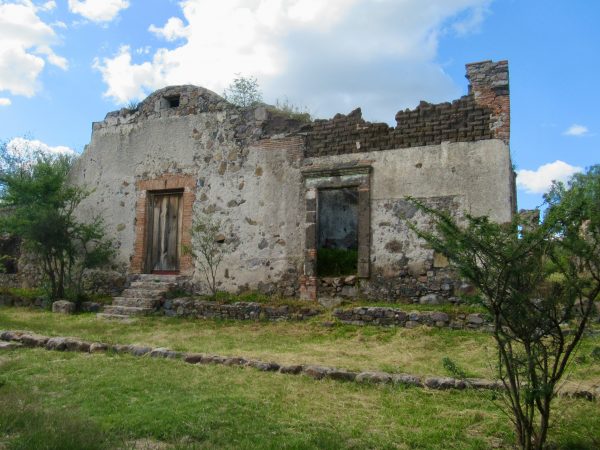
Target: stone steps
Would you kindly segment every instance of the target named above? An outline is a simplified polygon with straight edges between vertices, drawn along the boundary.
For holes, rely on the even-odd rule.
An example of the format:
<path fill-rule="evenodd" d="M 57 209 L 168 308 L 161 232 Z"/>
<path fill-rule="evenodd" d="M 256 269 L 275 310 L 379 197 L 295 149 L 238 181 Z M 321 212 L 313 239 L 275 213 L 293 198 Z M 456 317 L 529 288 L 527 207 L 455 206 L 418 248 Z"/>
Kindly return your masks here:
<path fill-rule="evenodd" d="M 115 306 L 135 307 L 154 308 L 158 308 L 162 302 L 161 298 L 130 297 L 129 297 L 114 297 L 112 305 Z"/>
<path fill-rule="evenodd" d="M 169 289 L 175 286 L 176 283 L 160 281 L 132 281 L 129 288 L 136 289 Z"/>
<path fill-rule="evenodd" d="M 178 282 L 182 281 L 186 278 L 179 275 L 141 274 L 133 277 L 129 287 L 123 291 L 119 297 L 114 297 L 112 305 L 105 307 L 103 313 L 97 315 L 98 317 L 108 319 L 123 319 L 135 316 L 140 316 L 152 314 L 158 309 L 169 291 L 177 286 Z"/>
<path fill-rule="evenodd" d="M 167 283 L 176 283 L 186 277 L 179 275 L 173 275 L 151 274 L 140 274 L 136 275 L 134 281 L 150 282 Z"/>
<path fill-rule="evenodd" d="M 125 289 L 121 295 L 121 297 L 140 298 L 149 298 L 158 299 L 163 298 L 166 293 L 168 292 L 169 288 L 145 289 L 135 289 L 129 288 Z"/>
<path fill-rule="evenodd" d="M 154 312 L 156 310 L 153 308 L 138 307 L 132 306 L 127 306 L 109 305 L 104 308 L 104 314 L 109 314 L 124 315 L 133 316 L 148 315 Z"/>
<path fill-rule="evenodd" d="M 126 322 L 132 320 L 132 316 L 128 315 L 124 315 L 108 313 L 99 313 L 95 316 L 98 318 L 112 320 L 117 320 Z"/>

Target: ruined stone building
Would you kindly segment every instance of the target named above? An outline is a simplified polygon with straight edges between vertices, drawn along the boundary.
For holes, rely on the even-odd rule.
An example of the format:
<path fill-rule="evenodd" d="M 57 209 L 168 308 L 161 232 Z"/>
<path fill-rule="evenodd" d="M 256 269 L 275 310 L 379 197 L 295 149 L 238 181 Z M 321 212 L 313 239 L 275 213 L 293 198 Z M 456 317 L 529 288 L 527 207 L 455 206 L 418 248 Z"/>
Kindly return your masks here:
<path fill-rule="evenodd" d="M 397 112 L 395 127 L 363 120 L 360 109 L 325 120 L 305 122 L 267 105 L 239 109 L 208 89 L 188 85 L 163 88 L 147 97 L 136 110 L 121 109 L 94 124 L 91 141 L 77 162 L 71 179 L 94 190 L 81 206 L 80 215 L 102 214 L 110 234 L 118 243 L 118 259 L 126 265 L 130 274 L 158 272 L 189 275 L 199 290 L 204 289 L 202 276 L 192 258 L 181 249 L 192 244 L 191 228 L 197 215 L 210 215 L 222 221 L 222 242 L 230 249 L 218 271 L 219 289 L 232 292 L 253 290 L 311 299 L 321 296 L 354 296 L 384 299 L 418 299 L 427 295 L 451 297 L 456 287 L 444 259 L 423 245 L 408 229 L 402 217 L 425 221 L 405 199 L 408 195 L 449 211 L 491 216 L 494 221 L 509 221 L 515 210 L 514 176 L 509 149 L 510 125 L 508 63 L 487 61 L 466 65 L 469 93 L 452 103 L 430 104 L 423 101 L 416 109 Z M 342 278 L 322 280 L 316 265 L 324 249 L 340 249 L 351 254 L 350 267 Z"/>

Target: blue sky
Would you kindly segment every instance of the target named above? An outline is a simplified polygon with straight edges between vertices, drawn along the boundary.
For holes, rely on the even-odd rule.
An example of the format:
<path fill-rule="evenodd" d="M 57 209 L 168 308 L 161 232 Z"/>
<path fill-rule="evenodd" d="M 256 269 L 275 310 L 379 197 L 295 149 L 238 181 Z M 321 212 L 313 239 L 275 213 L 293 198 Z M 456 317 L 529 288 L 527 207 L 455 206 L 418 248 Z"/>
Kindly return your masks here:
<path fill-rule="evenodd" d="M 89 141 L 92 122 L 104 119 L 105 114 L 168 84 L 197 84 L 221 93 L 237 73 L 258 78 L 268 104 L 285 98 L 319 117 L 330 117 L 337 112 L 346 113 L 360 105 L 366 119 L 391 123 L 397 110 L 416 106 L 421 99 L 433 102 L 448 101 L 466 93 L 465 63 L 489 59 L 510 61 L 512 154 L 519 176 L 519 207 L 528 209 L 541 203 L 541 194 L 553 178 L 564 179 L 574 172 L 598 162 L 600 90 L 596 82 L 600 68 L 600 2 L 580 0 L 341 0 L 181 0 L 58 0 L 52 1 L 0 0 L 0 139 L 25 138 L 48 150 L 70 148 L 80 152 Z"/>

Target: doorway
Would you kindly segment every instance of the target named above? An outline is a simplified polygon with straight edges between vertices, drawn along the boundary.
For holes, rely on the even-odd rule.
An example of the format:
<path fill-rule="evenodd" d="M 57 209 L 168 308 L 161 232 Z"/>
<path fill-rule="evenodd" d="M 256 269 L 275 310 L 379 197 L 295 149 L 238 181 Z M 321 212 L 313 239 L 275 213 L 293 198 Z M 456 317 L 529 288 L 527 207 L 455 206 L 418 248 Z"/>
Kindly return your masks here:
<path fill-rule="evenodd" d="M 147 272 L 154 273 L 178 273 L 180 268 L 181 239 L 182 229 L 182 203 L 183 189 L 174 191 L 149 192 L 147 231 L 147 247 L 146 264 Z"/>
<path fill-rule="evenodd" d="M 350 275 L 356 275 L 358 259 L 358 190 L 355 186 L 331 189 L 322 189 L 318 191 L 317 236 L 317 276 L 332 277 Z"/>

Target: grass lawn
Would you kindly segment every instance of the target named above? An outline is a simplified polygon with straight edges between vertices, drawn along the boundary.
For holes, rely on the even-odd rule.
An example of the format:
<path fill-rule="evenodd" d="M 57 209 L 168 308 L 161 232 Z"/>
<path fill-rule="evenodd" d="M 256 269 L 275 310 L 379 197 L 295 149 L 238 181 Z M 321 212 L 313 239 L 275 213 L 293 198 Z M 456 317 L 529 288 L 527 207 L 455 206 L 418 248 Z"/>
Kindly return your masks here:
<path fill-rule="evenodd" d="M 432 391 L 415 388 L 363 385 L 261 372 L 246 368 L 215 366 L 191 366 L 181 361 L 132 357 L 128 355 L 62 353 L 33 348 L 0 352 L 0 448 L 15 449 L 86 448 L 133 448 L 134 443 L 151 442 L 154 448 L 210 448 L 271 449 L 290 448 L 469 449 L 511 448 L 512 434 L 508 420 L 490 399 L 491 392 Z M 592 448 L 600 442 L 592 430 L 600 430 L 598 403 L 560 398 L 555 405 L 555 422 L 550 439 L 562 449 Z"/>
<path fill-rule="evenodd" d="M 470 377 L 490 377 L 495 356 L 492 338 L 486 333 L 475 331 L 460 331 L 420 327 L 413 329 L 366 326 L 336 325 L 330 328 L 321 326 L 322 319 L 317 318 L 308 322 L 251 322 L 200 320 L 159 317 L 144 317 L 131 324 L 101 320 L 93 314 L 67 316 L 23 308 L 0 308 L 0 329 L 26 330 L 54 336 L 72 336 L 91 341 L 98 341 L 114 344 L 144 344 L 156 347 L 167 347 L 175 350 L 211 353 L 227 356 L 237 356 L 275 361 L 282 364 L 316 364 L 356 370 L 378 370 L 426 375 L 450 375 L 441 361 L 447 356 Z M 573 364 L 569 379 L 600 384 L 600 362 L 591 356 L 593 349 L 600 346 L 600 335 L 585 340 L 578 353 L 578 363 Z"/>

